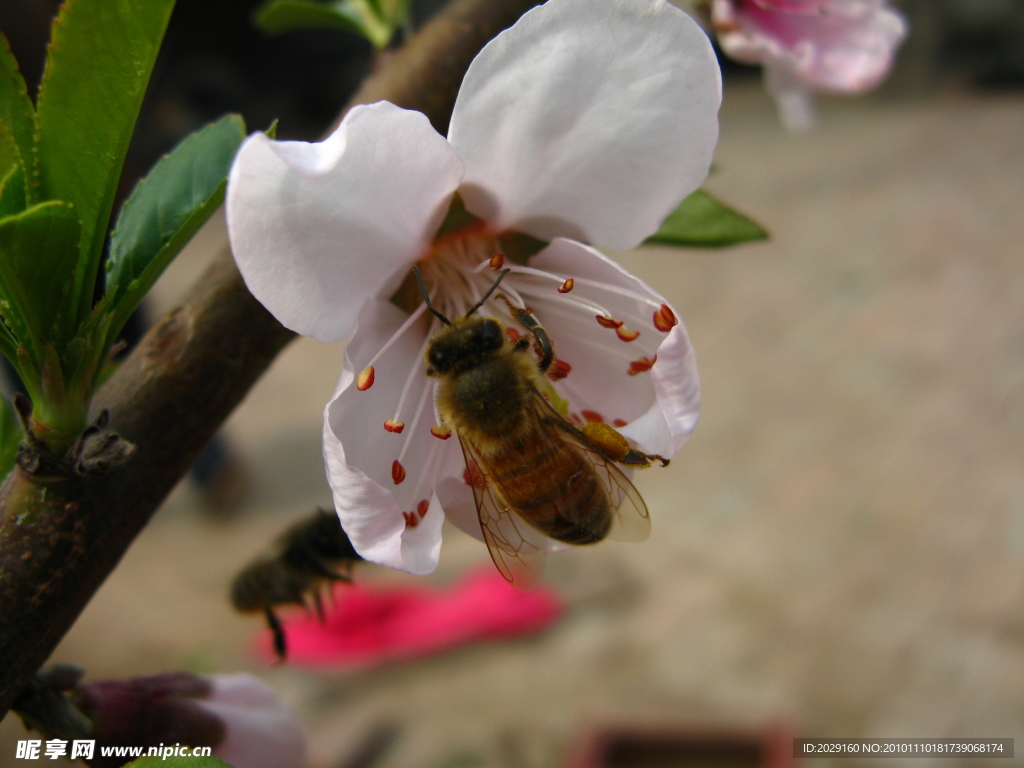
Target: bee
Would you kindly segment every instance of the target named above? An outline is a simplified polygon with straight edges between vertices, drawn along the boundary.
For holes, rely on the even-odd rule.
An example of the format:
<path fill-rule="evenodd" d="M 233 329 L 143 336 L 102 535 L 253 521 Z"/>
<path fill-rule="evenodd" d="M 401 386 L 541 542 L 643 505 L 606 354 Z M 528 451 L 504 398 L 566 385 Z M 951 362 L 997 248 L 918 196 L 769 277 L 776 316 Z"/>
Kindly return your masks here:
<path fill-rule="evenodd" d="M 279 661 L 287 657 L 287 644 L 283 626 L 274 609 L 282 605 L 300 605 L 308 609 L 307 595 L 311 595 L 318 616 L 323 619 L 321 591 L 335 581 L 351 582 L 350 570 L 353 563 L 361 558 L 342 529 L 337 514 L 318 508 L 313 514 L 288 528 L 276 542 L 274 555 L 258 557 L 238 574 L 232 583 L 231 600 L 237 610 L 244 613 L 263 612 L 273 636 L 273 645 Z"/>
<path fill-rule="evenodd" d="M 435 405 L 443 426 L 457 433 L 464 454 L 482 534 L 495 565 L 508 582 L 528 590 L 542 574 L 546 552 L 562 545 L 590 545 L 607 538 L 630 541 L 646 540 L 650 530 L 649 513 L 639 493 L 617 464 L 635 468 L 648 467 L 654 459 L 667 466 L 668 459 L 632 449 L 625 438 L 609 425 L 596 422 L 577 426 L 562 416 L 541 393 L 543 377 L 556 357 L 549 336 L 527 308 L 515 306 L 503 293 L 498 295 L 508 305 L 511 317 L 528 332 L 513 342 L 499 319 L 475 314 L 510 270 L 503 270 L 481 299 L 460 318 L 450 320 L 432 306 L 418 268 L 413 269 L 429 310 L 444 324 L 429 341 L 425 356 L 428 376 L 437 379 Z M 532 346 L 539 358 L 529 354 Z"/>

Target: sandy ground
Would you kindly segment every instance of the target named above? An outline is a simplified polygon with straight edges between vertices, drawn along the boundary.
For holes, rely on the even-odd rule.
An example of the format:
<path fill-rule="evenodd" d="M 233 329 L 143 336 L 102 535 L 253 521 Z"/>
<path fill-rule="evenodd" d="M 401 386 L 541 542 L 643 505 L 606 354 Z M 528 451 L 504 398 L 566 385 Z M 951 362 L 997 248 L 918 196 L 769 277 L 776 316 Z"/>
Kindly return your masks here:
<path fill-rule="evenodd" d="M 801 138 L 785 135 L 753 82 L 728 90 L 712 190 L 770 227 L 773 241 L 729 251 L 679 252 L 654 248 L 622 256 L 625 265 L 662 290 L 680 310 L 699 354 L 705 406 L 697 432 L 670 468 L 645 474 L 638 483 L 654 515 L 654 534 L 642 545 L 607 544 L 553 558 L 549 580 L 571 607 L 560 623 L 536 638 L 469 647 L 429 660 L 360 673 L 266 666 L 247 651 L 259 620 L 233 614 L 224 597 L 232 575 L 288 521 L 329 499 L 319 454 L 320 413 L 339 373 L 342 349 L 302 340 L 290 347 L 231 420 L 227 432 L 248 477 L 243 506 L 232 520 L 211 520 L 194 488 L 179 487 L 53 656 L 86 667 L 92 677 L 153 673 L 178 668 L 208 671 L 256 670 L 295 705 L 311 739 L 312 765 L 337 766 L 380 723 L 395 723 L 399 736 L 380 764 L 392 768 L 479 766 L 552 768 L 584 726 L 601 720 L 758 728 L 777 722 L 809 736 L 1013 736 L 1024 750 L 1024 243 L 1024 99 L 951 92 L 924 100 L 826 102 L 818 131 Z M 435 584 L 488 559 L 481 544 L 450 530 Z M 158 290 L 164 306 L 196 276 L 203 255 L 195 251 L 174 266 Z M 10 717 L 0 728 L 0 766 L 32 764 L 12 759 L 21 727 Z M 365 580 L 424 583 L 410 577 L 364 568 Z M 922 768 L 940 763 L 919 758 L 906 764 Z M 897 766 L 899 759 L 851 764 Z"/>

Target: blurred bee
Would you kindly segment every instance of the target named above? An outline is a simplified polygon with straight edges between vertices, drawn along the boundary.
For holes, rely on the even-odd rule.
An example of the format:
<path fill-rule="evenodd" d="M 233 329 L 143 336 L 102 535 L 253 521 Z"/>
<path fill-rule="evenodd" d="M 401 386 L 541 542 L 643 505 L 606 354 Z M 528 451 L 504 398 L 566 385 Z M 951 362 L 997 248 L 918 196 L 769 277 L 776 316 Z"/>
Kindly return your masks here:
<path fill-rule="evenodd" d="M 555 542 L 572 545 L 590 545 L 607 537 L 629 541 L 643 541 L 650 533 L 649 515 L 641 496 L 615 462 L 634 468 L 648 467 L 654 459 L 667 466 L 667 459 L 633 450 L 623 436 L 606 423 L 575 425 L 558 413 L 540 392 L 544 375 L 555 358 L 548 334 L 525 308 L 515 306 L 501 293 L 513 319 L 529 332 L 513 343 L 500 320 L 475 314 L 510 270 L 503 270 L 481 299 L 460 318 L 451 321 L 432 306 L 418 268 L 413 269 L 429 310 L 445 325 L 430 340 L 426 353 L 427 374 L 438 379 L 435 403 L 443 425 L 458 434 L 467 466 L 467 481 L 471 485 L 483 536 L 495 565 L 507 581 L 526 590 L 540 578 L 547 550 L 559 548 Z M 539 361 L 528 352 L 532 345 L 538 351 Z"/>
<path fill-rule="evenodd" d="M 262 611 L 273 636 L 273 644 L 279 660 L 284 660 L 287 654 L 286 636 L 274 608 L 283 605 L 300 605 L 308 609 L 307 596 L 311 596 L 318 616 L 323 619 L 321 591 L 335 581 L 349 582 L 352 563 L 360 559 L 342 528 L 335 512 L 319 509 L 310 516 L 289 527 L 276 542 L 274 555 L 258 557 L 235 577 L 231 590 L 231 600 L 236 610 L 246 613 Z"/>

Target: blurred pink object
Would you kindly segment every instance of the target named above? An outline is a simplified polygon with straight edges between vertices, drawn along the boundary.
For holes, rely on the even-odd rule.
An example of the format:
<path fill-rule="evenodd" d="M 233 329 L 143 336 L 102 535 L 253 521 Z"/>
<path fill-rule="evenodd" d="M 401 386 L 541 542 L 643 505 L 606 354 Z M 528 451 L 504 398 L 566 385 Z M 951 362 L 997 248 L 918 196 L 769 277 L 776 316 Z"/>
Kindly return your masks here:
<path fill-rule="evenodd" d="M 792 130 L 803 130 L 813 125 L 813 113 L 807 91 L 816 90 L 857 94 L 877 86 L 891 69 L 896 49 L 907 33 L 903 17 L 884 0 L 713 0 L 712 20 L 720 45 L 726 54 L 740 62 L 764 65 L 767 87 L 776 100 L 783 123 Z"/>
<path fill-rule="evenodd" d="M 211 746 L 213 754 L 236 768 L 277 768 L 281 766 L 301 766 L 305 764 L 306 740 L 298 721 L 283 701 L 267 683 L 250 674 L 200 676 L 188 673 L 168 673 L 156 676 L 96 681 L 76 687 L 73 693 L 74 705 L 93 723 L 91 736 L 99 747 L 86 761 L 93 768 L 116 768 L 124 763 L 124 756 L 106 755 L 102 748 L 132 746 L 174 749 L 184 744 L 192 747 Z"/>
<path fill-rule="evenodd" d="M 528 593 L 514 589 L 491 566 L 469 574 L 448 589 L 436 590 L 413 587 L 380 587 L 337 585 L 333 593 L 334 600 L 325 606 L 325 620 L 321 623 L 314 614 L 285 621 L 289 662 L 310 666 L 367 668 L 388 662 L 428 656 L 474 641 L 532 634 L 546 628 L 562 614 L 564 608 L 557 595 L 542 586 Z M 259 637 L 258 650 L 267 659 L 275 659 L 269 632 Z"/>

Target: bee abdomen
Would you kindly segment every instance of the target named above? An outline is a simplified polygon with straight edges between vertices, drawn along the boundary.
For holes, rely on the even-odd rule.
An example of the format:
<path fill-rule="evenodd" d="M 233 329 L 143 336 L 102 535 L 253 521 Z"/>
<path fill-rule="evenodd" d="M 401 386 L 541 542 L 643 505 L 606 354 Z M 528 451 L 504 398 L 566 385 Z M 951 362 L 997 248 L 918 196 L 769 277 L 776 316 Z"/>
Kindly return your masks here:
<path fill-rule="evenodd" d="M 529 463 L 510 468 L 503 474 L 501 486 L 508 489 L 510 503 L 525 521 L 549 537 L 568 544 L 580 545 L 596 543 L 606 537 L 611 526 L 611 508 L 605 491 L 586 459 L 573 451 L 552 449 L 538 454 Z"/>

